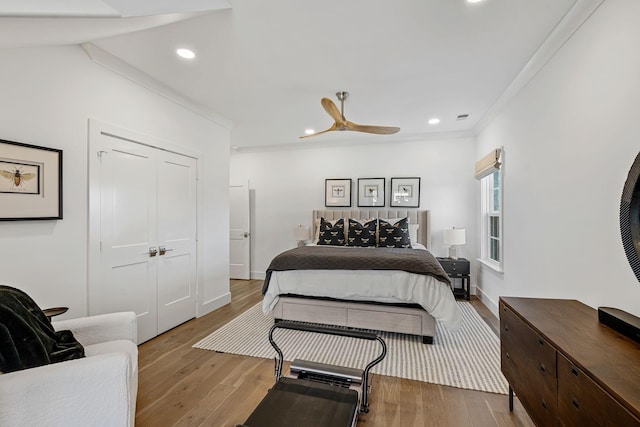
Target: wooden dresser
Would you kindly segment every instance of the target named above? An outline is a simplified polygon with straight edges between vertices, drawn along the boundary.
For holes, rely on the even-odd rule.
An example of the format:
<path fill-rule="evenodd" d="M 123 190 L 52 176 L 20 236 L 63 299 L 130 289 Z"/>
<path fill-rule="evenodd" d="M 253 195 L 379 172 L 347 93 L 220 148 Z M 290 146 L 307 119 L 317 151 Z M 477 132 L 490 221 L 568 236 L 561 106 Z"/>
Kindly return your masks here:
<path fill-rule="evenodd" d="M 501 337 L 501 369 L 510 385 L 510 408 L 513 408 L 513 390 L 537 426 L 640 426 L 640 344 L 599 323 L 596 310 L 574 300 L 539 299 L 502 297 L 499 302 Z"/>

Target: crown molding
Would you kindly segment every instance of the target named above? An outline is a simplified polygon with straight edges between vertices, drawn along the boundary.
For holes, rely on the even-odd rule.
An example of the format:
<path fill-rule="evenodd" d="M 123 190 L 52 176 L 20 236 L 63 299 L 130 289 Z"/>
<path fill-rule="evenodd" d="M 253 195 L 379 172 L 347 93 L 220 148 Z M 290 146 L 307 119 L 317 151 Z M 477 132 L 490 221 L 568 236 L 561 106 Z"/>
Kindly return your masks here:
<path fill-rule="evenodd" d="M 234 122 L 229 119 L 198 104 L 185 97 L 148 74 L 111 54 L 91 43 L 85 43 L 80 45 L 91 60 L 97 64 L 139 85 L 192 112 L 225 128 L 230 129 L 234 126 Z"/>
<path fill-rule="evenodd" d="M 542 44 L 502 94 L 483 116 L 474 127 L 473 130 L 476 135 L 480 133 L 503 109 L 539 72 L 601 5 L 605 0 L 576 0 L 573 6 L 563 17 L 550 33 Z"/>

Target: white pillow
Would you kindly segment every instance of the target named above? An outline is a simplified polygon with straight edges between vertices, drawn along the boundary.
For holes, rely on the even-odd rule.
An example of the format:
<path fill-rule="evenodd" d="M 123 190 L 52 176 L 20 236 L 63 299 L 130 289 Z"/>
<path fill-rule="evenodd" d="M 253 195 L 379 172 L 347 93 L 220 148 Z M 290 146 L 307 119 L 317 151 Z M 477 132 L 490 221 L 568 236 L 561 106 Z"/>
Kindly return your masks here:
<path fill-rule="evenodd" d="M 418 234 L 419 224 L 409 224 L 409 235 L 411 244 L 418 243 Z"/>

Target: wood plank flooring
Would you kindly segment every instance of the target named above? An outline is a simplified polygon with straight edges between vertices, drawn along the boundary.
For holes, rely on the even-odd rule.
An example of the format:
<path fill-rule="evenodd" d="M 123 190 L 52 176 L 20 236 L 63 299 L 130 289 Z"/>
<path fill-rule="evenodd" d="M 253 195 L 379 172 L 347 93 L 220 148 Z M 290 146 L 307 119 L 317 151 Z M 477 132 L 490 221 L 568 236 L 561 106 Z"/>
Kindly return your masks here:
<path fill-rule="evenodd" d="M 136 423 L 137 427 L 190 426 L 225 426 L 234 427 L 244 421 L 274 383 L 272 360 L 227 354 L 192 348 L 192 345 L 260 301 L 262 281 L 241 281 L 231 280 L 232 303 L 203 317 L 189 321 L 139 346 L 139 386 L 137 404 Z M 370 413 L 360 415 L 358 426 L 378 427 L 469 426 L 477 427 L 492 426 L 530 426 L 534 425 L 516 398 L 514 413 L 509 412 L 507 396 L 454 388 L 405 379 L 375 375 L 372 380 L 372 391 L 370 395 Z M 474 306 L 496 331 L 497 320 L 483 304 L 476 300 Z"/>

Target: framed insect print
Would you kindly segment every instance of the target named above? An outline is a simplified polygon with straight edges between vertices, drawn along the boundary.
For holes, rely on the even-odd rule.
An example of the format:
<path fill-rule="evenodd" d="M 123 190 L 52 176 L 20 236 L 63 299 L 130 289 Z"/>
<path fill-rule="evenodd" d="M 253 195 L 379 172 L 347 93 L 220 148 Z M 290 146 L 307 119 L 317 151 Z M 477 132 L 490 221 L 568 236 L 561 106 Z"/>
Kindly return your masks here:
<path fill-rule="evenodd" d="M 385 204 L 385 178 L 358 178 L 358 207 L 383 207 Z"/>
<path fill-rule="evenodd" d="M 351 207 L 351 191 L 352 179 L 325 179 L 325 207 Z"/>
<path fill-rule="evenodd" d="M 3 140 L 0 140 L 0 220 L 31 220 L 62 219 L 62 150 Z"/>
<path fill-rule="evenodd" d="M 419 207 L 420 201 L 420 177 L 414 177 L 412 178 L 391 178 L 391 184 L 390 207 Z"/>

